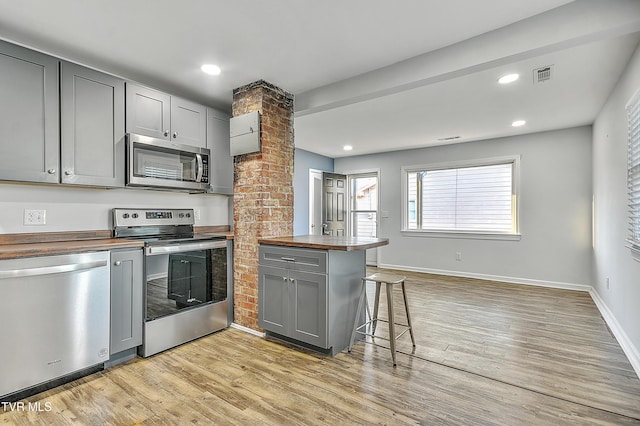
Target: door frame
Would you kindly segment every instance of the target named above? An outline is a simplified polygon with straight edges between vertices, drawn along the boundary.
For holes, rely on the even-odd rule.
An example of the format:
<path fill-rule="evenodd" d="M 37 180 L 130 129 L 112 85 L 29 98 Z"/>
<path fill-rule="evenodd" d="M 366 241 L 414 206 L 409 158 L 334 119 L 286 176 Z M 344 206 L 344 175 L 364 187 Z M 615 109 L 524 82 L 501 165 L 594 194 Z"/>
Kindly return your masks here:
<path fill-rule="evenodd" d="M 317 206 L 315 205 L 314 194 L 314 177 L 319 176 L 320 186 L 320 190 L 322 193 L 322 188 L 323 180 L 322 175 L 323 171 L 319 169 L 314 169 L 310 168 L 308 176 L 309 178 L 309 191 L 308 222 L 308 233 L 312 235 L 321 235 L 314 228 L 314 213 L 318 213 L 320 228 L 321 230 L 322 214 L 322 195 L 319 201 L 321 205 Z"/>
<path fill-rule="evenodd" d="M 379 238 L 381 226 L 380 227 L 381 212 L 380 208 L 381 202 L 381 170 L 377 168 L 341 172 L 347 176 L 347 181 L 348 190 L 347 194 L 348 198 L 347 221 L 348 235 L 352 235 L 353 230 L 352 217 L 353 210 L 352 207 L 353 206 L 352 181 L 355 178 L 375 175 L 377 178 L 378 189 L 376 211 L 376 236 Z M 367 249 L 367 255 L 365 256 L 367 260 L 367 265 L 376 266 L 381 263 L 378 248 L 373 248 L 371 249 Z"/>

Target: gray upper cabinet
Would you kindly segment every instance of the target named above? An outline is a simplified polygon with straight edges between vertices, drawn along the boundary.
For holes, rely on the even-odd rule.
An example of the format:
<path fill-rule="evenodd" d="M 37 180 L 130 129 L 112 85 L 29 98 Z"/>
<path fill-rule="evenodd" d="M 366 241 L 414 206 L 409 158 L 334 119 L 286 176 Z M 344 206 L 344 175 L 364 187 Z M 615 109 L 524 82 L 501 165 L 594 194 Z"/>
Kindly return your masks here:
<path fill-rule="evenodd" d="M 124 136 L 124 81 L 115 77 L 68 62 L 61 62 L 61 132 L 62 138 L 61 153 L 61 183 L 111 187 L 124 187 L 124 159 L 125 155 Z"/>
<path fill-rule="evenodd" d="M 207 147 L 211 153 L 209 177 L 211 192 L 220 194 L 233 195 L 233 158 L 230 154 L 229 133 L 230 117 L 222 112 L 215 110 L 211 108 L 207 108 Z"/>
<path fill-rule="evenodd" d="M 202 147 L 206 147 L 206 107 L 177 97 L 173 97 L 165 93 L 131 83 L 126 83 L 126 133 L 135 133 L 156 138 L 168 140 L 183 144 Z"/>
<path fill-rule="evenodd" d="M 139 134 L 152 137 L 169 140 L 170 138 L 170 95 L 142 86 L 126 83 L 126 132 Z"/>
<path fill-rule="evenodd" d="M 59 182 L 59 100 L 58 59 L 46 55 L 0 41 L 0 134 L 2 139 L 0 143 L 0 179 L 22 181 L 54 183 Z"/>
<path fill-rule="evenodd" d="M 178 97 L 171 96 L 171 140 L 181 144 L 196 146 L 206 148 L 206 138 L 207 122 L 206 107 Z"/>

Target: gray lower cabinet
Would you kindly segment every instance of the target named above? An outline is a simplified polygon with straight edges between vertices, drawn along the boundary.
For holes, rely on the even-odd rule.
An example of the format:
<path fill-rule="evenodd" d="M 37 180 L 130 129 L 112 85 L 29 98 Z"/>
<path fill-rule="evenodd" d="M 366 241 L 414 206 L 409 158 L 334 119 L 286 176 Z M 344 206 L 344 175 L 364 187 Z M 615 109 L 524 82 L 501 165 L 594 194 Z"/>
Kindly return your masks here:
<path fill-rule="evenodd" d="M 233 195 L 233 158 L 230 153 L 229 129 L 230 125 L 229 121 L 230 117 L 224 113 L 207 107 L 207 147 L 210 151 L 211 157 L 210 161 L 211 165 L 209 172 L 210 192 L 220 194 Z"/>
<path fill-rule="evenodd" d="M 132 83 L 126 83 L 126 131 L 160 139 L 170 140 L 177 143 L 194 146 L 206 147 L 206 107 L 182 98 L 176 97 L 156 90 Z"/>
<path fill-rule="evenodd" d="M 261 284 L 259 290 L 260 316 L 260 326 L 265 329 L 293 339 L 323 348 L 327 348 L 327 311 L 326 307 L 327 297 L 327 276 L 323 274 L 318 274 L 265 266 L 260 268 L 260 278 Z"/>
<path fill-rule="evenodd" d="M 124 81 L 112 76 L 68 62 L 61 62 L 61 69 L 61 182 L 67 184 L 113 187 L 124 187 L 124 159 L 125 155 L 124 126 Z"/>
<path fill-rule="evenodd" d="M 111 317 L 110 328 L 110 352 L 112 356 L 142 344 L 143 312 L 143 279 L 142 264 L 143 260 L 141 248 L 132 250 L 117 250 L 111 251 L 111 304 L 110 313 Z M 135 349 L 130 353 L 135 356 Z"/>
<path fill-rule="evenodd" d="M 361 279 L 365 271 L 364 251 L 343 251 L 282 247 L 262 244 L 259 250 L 259 326 L 270 333 L 320 348 L 335 355 L 347 347 L 356 313 Z"/>
<path fill-rule="evenodd" d="M 0 180 L 6 180 L 51 183 L 59 183 L 59 94 L 58 59 L 24 48 L 0 41 L 0 127 L 2 131 L 0 147 Z"/>

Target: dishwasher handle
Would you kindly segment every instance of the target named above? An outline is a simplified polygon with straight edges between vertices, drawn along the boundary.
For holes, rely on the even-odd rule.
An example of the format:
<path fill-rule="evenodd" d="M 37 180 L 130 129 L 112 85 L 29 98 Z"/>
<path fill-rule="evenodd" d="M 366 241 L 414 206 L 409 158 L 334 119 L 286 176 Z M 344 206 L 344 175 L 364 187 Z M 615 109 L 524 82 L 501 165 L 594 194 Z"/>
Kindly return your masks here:
<path fill-rule="evenodd" d="M 90 262 L 67 264 L 22 269 L 0 270 L 0 279 L 16 278 L 47 275 L 92 269 L 108 265 L 106 260 L 104 260 Z"/>

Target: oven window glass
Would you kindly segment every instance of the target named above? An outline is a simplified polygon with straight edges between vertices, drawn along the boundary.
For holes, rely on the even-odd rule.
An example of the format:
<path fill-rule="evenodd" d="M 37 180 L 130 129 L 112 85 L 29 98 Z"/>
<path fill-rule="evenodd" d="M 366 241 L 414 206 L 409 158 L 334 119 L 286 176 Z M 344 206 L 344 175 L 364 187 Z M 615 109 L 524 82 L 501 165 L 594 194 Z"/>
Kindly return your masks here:
<path fill-rule="evenodd" d="M 133 166 L 134 167 L 133 174 L 137 177 L 157 178 L 166 180 L 185 181 L 195 182 L 197 175 L 197 160 L 195 154 L 158 147 L 150 147 L 147 145 L 135 144 L 133 152 L 134 159 Z"/>
<path fill-rule="evenodd" d="M 211 249 L 153 256 L 146 256 L 146 321 L 151 320 L 204 304 L 226 300 L 227 296 L 227 253 L 226 248 Z"/>

